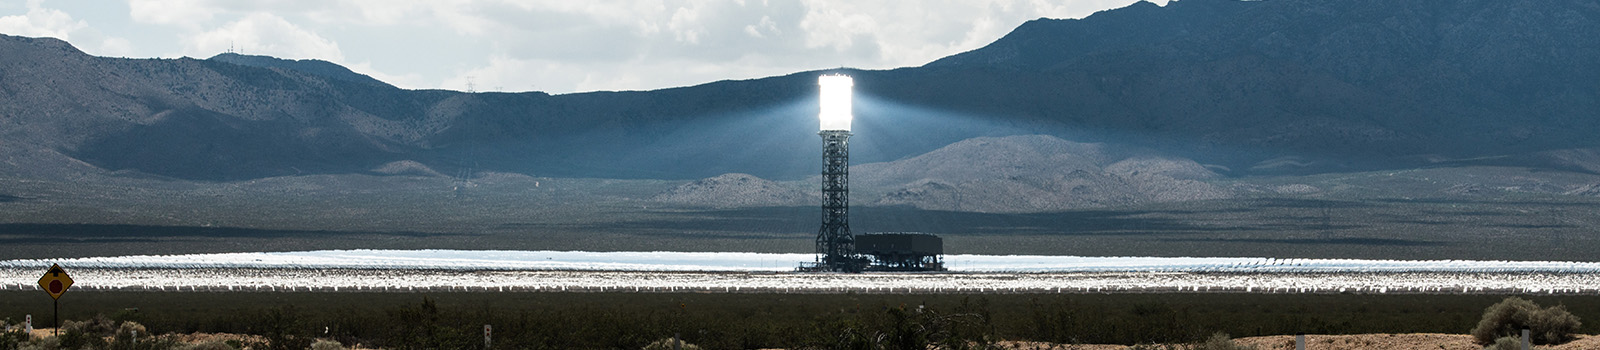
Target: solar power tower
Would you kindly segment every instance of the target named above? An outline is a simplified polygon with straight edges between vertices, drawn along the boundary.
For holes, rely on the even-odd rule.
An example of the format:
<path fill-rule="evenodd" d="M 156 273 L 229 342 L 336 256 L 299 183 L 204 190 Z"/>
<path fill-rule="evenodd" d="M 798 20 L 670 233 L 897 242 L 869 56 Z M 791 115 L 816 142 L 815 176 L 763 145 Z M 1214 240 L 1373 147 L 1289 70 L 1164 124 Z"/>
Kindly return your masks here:
<path fill-rule="evenodd" d="M 829 74 L 819 77 L 820 95 L 820 114 L 821 130 L 819 134 L 823 140 L 824 168 L 822 172 L 822 221 L 816 240 L 817 258 L 815 270 L 829 272 L 860 272 L 866 266 L 866 259 L 858 256 L 855 250 L 855 239 L 849 227 L 849 189 L 848 185 L 849 155 L 848 143 L 852 116 L 851 92 L 853 84 L 852 77 L 840 74 Z"/>

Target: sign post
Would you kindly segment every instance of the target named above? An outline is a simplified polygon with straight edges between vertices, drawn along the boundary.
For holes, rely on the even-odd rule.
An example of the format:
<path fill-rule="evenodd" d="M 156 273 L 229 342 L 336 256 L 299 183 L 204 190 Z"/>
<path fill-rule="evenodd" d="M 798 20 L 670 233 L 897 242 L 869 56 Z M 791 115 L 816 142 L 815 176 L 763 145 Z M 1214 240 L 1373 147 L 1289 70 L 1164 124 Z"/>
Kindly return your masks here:
<path fill-rule="evenodd" d="M 73 281 L 67 273 L 57 264 L 53 264 L 51 268 L 39 279 L 38 284 L 44 290 L 53 298 L 55 316 L 53 322 L 55 335 L 59 336 L 59 299 L 64 292 L 73 284 Z"/>
<path fill-rule="evenodd" d="M 1529 328 L 1523 328 L 1521 331 L 1521 350 L 1530 350 L 1531 347 L 1530 330 Z"/>
<path fill-rule="evenodd" d="M 25 317 L 24 332 L 30 336 L 33 330 L 32 319 L 31 314 L 27 314 Z"/>
<path fill-rule="evenodd" d="M 485 324 L 484 327 L 484 347 L 487 349 L 491 348 L 491 340 L 492 330 L 491 325 Z"/>

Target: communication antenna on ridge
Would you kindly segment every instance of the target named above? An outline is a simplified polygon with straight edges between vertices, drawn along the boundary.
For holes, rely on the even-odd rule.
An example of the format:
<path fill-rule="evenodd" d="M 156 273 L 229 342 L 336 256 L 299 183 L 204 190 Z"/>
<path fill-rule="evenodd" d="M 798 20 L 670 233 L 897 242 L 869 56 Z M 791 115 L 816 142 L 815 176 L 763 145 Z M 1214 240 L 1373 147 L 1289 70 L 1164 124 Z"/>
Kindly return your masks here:
<path fill-rule="evenodd" d="M 468 76 L 467 78 L 466 76 L 467 84 L 467 93 L 476 93 L 475 88 L 473 80 L 474 77 L 470 76 Z"/>

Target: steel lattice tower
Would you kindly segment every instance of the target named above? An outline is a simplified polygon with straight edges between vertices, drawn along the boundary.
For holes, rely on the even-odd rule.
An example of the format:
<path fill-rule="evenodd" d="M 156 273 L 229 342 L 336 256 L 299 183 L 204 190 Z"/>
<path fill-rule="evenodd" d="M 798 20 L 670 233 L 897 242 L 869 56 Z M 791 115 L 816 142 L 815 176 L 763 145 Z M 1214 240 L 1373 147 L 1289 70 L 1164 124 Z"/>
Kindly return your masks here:
<path fill-rule="evenodd" d="M 825 166 L 822 172 L 822 191 L 823 195 L 821 224 L 816 241 L 818 270 L 834 272 L 859 272 L 862 267 L 855 253 L 854 238 L 849 226 L 848 173 L 849 159 L 848 139 L 852 134 L 846 130 L 824 130 L 819 133 L 824 143 L 823 157 Z"/>

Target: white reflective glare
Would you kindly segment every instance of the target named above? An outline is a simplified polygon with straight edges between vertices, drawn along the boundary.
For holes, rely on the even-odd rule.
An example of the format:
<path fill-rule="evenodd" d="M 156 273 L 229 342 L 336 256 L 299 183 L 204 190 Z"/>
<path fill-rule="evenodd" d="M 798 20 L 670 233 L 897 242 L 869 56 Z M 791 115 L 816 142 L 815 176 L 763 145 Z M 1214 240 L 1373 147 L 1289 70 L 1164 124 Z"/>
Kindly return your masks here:
<path fill-rule="evenodd" d="M 946 255 L 947 273 L 792 274 L 798 263 L 815 258 L 809 253 L 513 251 L 424 250 L 331 250 L 327 251 L 104 257 L 42 260 L 0 260 L 0 291 L 38 289 L 29 280 L 51 264 L 68 265 L 82 281 L 72 287 L 92 290 L 275 291 L 543 291 L 680 292 L 929 293 L 968 293 L 1017 292 L 1040 293 L 1190 292 L 1307 293 L 1547 294 L 1600 295 L 1600 262 L 1229 258 Z"/>
<path fill-rule="evenodd" d="M 821 123 L 821 130 L 838 130 L 849 131 L 851 127 L 852 115 L 852 103 L 851 98 L 853 82 L 851 77 L 839 74 L 821 75 L 818 82 L 821 88 L 820 101 L 821 108 L 819 116 Z"/>

